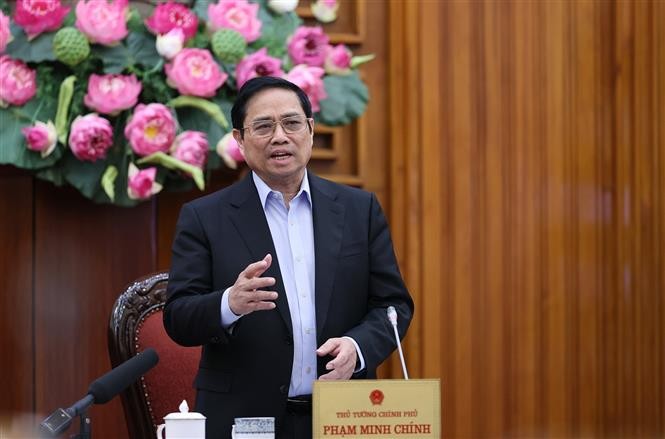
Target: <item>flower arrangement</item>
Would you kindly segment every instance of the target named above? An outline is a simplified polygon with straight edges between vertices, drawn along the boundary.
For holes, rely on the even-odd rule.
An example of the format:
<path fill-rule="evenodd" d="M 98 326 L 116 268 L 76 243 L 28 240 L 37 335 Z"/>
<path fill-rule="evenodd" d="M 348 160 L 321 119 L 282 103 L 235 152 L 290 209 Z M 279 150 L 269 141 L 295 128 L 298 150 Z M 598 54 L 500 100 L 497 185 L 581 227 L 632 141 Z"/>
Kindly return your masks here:
<path fill-rule="evenodd" d="M 235 169 L 243 157 L 230 133 L 229 114 L 238 90 L 250 78 L 267 75 L 280 76 L 299 85 L 310 96 L 316 121 L 329 125 L 347 124 L 364 112 L 369 94 L 356 69 L 373 56 L 355 56 L 343 44 L 333 46 L 320 26 L 305 26 L 295 13 L 298 0 L 198 0 L 185 3 L 171 0 L 158 3 L 148 16 L 143 16 L 126 0 L 82 0 L 66 3 L 59 0 L 20 0 L 10 3 L 0 0 L 0 163 L 32 170 L 36 176 L 59 185 L 70 184 L 93 201 L 128 206 L 150 198 L 163 189 L 187 189 L 194 185 L 203 190 L 210 171 L 225 166 Z M 318 0 L 312 4 L 313 15 L 326 23 L 335 19 L 337 0 Z"/>

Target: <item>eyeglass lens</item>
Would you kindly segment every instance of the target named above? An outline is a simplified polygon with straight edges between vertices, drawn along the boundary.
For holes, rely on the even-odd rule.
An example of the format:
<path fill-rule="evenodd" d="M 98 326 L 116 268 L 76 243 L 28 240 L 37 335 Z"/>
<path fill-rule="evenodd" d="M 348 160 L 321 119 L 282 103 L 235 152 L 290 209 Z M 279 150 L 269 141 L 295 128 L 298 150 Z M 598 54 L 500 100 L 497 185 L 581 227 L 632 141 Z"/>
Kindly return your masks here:
<path fill-rule="evenodd" d="M 265 136 L 273 134 L 277 124 L 280 124 L 285 132 L 291 134 L 297 133 L 301 131 L 305 128 L 307 119 L 302 116 L 293 116 L 284 118 L 279 121 L 258 121 L 251 124 L 250 126 L 252 134 L 258 136 Z"/>

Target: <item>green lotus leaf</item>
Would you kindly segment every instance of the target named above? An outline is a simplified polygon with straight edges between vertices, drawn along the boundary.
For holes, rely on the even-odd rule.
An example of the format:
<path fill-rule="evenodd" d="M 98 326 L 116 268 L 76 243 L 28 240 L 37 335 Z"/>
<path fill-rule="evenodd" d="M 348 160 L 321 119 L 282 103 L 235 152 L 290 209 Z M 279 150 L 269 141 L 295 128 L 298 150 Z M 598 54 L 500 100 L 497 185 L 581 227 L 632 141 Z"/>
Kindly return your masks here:
<path fill-rule="evenodd" d="M 55 33 L 53 32 L 43 33 L 31 40 L 28 40 L 27 35 L 19 26 L 12 22 L 10 27 L 13 40 L 7 45 L 6 54 L 14 58 L 29 62 L 55 61 L 56 59 L 52 48 L 53 40 Z"/>
<path fill-rule="evenodd" d="M 349 75 L 339 76 L 332 75 L 324 77 L 324 83 L 327 95 L 327 98 L 320 102 L 320 110 L 317 116 L 317 121 L 333 126 L 347 124 L 359 116 L 365 111 L 369 98 L 369 94 L 367 88 L 360 78 L 357 72 L 353 72 Z"/>
<path fill-rule="evenodd" d="M 58 147 L 47 157 L 42 158 L 39 152 L 28 150 L 21 129 L 29 126 L 36 120 L 46 121 L 53 118 L 52 113 L 48 111 L 43 102 L 34 98 L 22 107 L 10 106 L 6 108 L 0 108 L 0 138 L 2 142 L 0 149 L 0 164 L 11 164 L 20 168 L 36 170 L 52 166 L 59 160 L 62 154 L 62 148 Z"/>

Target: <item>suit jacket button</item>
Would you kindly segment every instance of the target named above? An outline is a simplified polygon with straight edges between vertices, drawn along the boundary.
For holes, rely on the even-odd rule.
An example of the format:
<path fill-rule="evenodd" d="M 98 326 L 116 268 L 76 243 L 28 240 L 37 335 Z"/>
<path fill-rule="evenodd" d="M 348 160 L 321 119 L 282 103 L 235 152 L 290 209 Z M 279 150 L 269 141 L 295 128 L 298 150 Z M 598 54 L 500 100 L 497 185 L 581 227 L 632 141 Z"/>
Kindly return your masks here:
<path fill-rule="evenodd" d="M 219 336 L 214 336 L 211 338 L 211 342 L 214 343 L 219 343 L 221 340 Z"/>
<path fill-rule="evenodd" d="M 291 346 L 293 343 L 293 338 L 289 336 L 286 336 L 284 340 L 286 344 L 287 345 Z"/>
<path fill-rule="evenodd" d="M 288 392 L 288 386 L 286 385 L 281 385 L 279 389 L 282 394 L 287 394 Z"/>

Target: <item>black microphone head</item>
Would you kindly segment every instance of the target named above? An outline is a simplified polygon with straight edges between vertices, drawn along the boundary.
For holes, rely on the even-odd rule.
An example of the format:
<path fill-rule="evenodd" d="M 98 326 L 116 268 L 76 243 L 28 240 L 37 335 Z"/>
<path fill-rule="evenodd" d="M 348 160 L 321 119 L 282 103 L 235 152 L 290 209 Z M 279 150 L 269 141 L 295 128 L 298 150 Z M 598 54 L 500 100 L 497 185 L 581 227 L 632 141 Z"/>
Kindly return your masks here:
<path fill-rule="evenodd" d="M 157 364 L 158 362 L 158 356 L 154 349 L 148 348 L 110 371 L 90 384 L 88 393 L 94 397 L 95 404 L 103 404 L 109 401 Z"/>
<path fill-rule="evenodd" d="M 73 417 L 65 410 L 59 408 L 40 423 L 39 430 L 42 436 L 49 437 L 55 437 L 60 435 L 70 427 Z"/>

